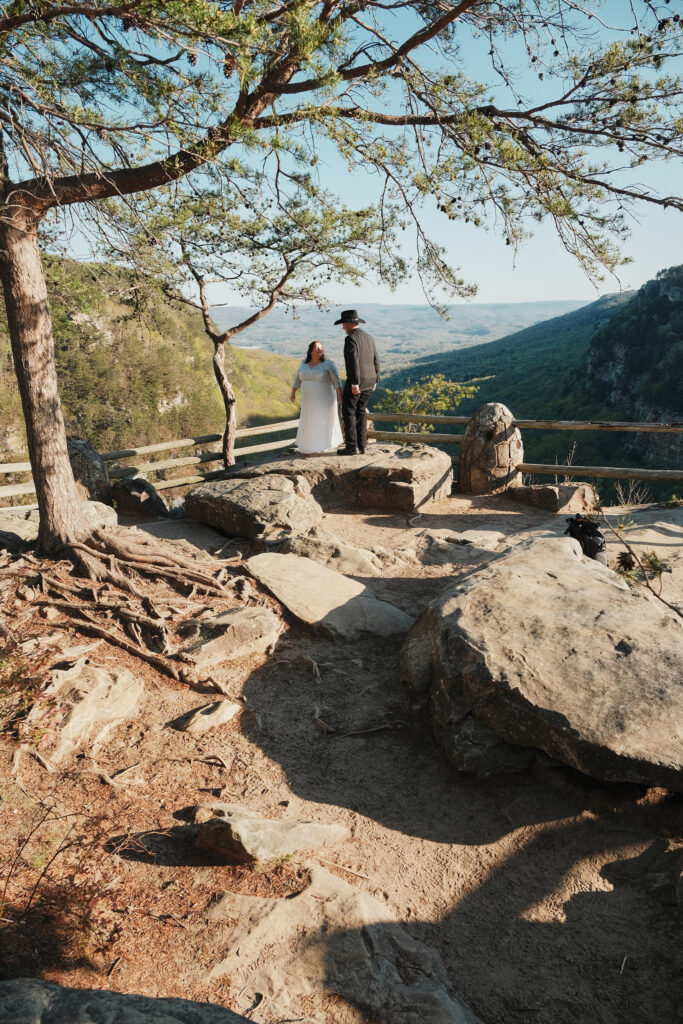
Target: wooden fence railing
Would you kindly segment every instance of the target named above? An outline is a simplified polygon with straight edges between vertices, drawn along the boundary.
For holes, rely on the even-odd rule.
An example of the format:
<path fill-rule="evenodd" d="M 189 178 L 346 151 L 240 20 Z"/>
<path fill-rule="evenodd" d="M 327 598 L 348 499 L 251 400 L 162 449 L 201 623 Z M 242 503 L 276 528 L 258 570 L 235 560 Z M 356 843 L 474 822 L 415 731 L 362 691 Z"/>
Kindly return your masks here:
<path fill-rule="evenodd" d="M 209 449 L 198 454 L 153 461 L 138 461 L 124 466 L 122 462 L 184 449 L 197 449 L 220 442 L 222 434 L 213 434 L 102 453 L 103 461 L 112 464 L 108 474 L 114 480 L 137 474 L 147 475 L 202 466 L 222 460 L 222 452 Z M 683 469 L 654 469 L 522 463 L 518 467 L 520 472 L 542 475 L 643 480 L 683 481 Z M 683 432 L 683 422 L 649 423 L 518 419 L 512 424 L 521 429 L 534 429 L 576 431 L 581 430 L 674 433 Z M 299 423 L 298 418 L 264 425 L 236 430 L 236 457 L 277 451 L 294 446 L 294 436 L 252 445 L 238 445 L 243 438 L 294 431 Z M 384 431 L 371 429 L 369 435 L 370 439 L 459 446 L 465 434 L 401 431 Z M 405 423 L 441 426 L 468 425 L 468 416 L 433 416 L 415 413 L 375 413 L 373 417 L 382 423 Z M 153 482 L 157 490 L 184 487 L 224 476 L 224 469 L 202 473 L 192 473 Z M 10 499 L 35 493 L 33 482 L 27 481 L 0 486 L 0 499 Z M 31 473 L 29 462 L 0 463 L 0 476 Z M 455 466 L 459 460 L 456 455 L 452 460 Z"/>

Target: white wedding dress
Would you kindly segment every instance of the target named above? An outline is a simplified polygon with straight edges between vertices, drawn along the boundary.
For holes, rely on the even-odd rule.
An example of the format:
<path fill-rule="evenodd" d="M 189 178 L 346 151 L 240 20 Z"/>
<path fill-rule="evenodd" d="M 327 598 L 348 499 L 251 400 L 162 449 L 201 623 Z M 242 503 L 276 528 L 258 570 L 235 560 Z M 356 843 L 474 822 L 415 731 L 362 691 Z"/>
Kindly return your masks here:
<path fill-rule="evenodd" d="M 339 419 L 337 398 L 335 389 L 341 386 L 339 375 L 333 360 L 326 359 L 314 366 L 304 361 L 300 364 L 292 386 L 301 391 L 301 406 L 299 426 L 296 437 L 297 447 L 302 454 L 325 452 L 335 449 L 343 443 L 343 436 Z"/>

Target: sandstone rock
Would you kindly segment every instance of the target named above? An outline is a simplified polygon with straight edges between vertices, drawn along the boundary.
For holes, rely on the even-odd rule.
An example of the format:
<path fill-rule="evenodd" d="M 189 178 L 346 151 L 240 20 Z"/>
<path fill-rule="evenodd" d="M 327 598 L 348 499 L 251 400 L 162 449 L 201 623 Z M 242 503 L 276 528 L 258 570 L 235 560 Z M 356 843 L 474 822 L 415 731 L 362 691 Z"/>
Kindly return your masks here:
<path fill-rule="evenodd" d="M 477 494 L 497 493 L 522 485 L 522 479 L 516 468 L 523 460 L 523 448 L 520 430 L 511 426 L 514 418 L 508 408 L 500 403 L 487 403 L 479 408 L 467 426 L 461 447 L 458 484 L 461 492 Z"/>
<path fill-rule="evenodd" d="M 247 1019 L 221 1006 L 175 998 L 155 998 L 103 990 L 71 989 L 35 978 L 0 981 L 0 1020 L 5 1024 L 94 1024 L 125 1022 L 129 1024 L 248 1024 Z"/>
<path fill-rule="evenodd" d="M 79 496 L 84 501 L 99 501 L 111 505 L 111 485 L 107 466 L 98 451 L 85 440 L 78 438 L 68 438 L 67 443 L 67 449 Z"/>
<path fill-rule="evenodd" d="M 237 1007 L 246 1011 L 254 1002 L 257 992 L 273 994 L 277 1018 L 300 1018 L 312 992 L 333 991 L 377 1024 L 477 1024 L 477 1018 L 454 992 L 438 954 L 409 935 L 382 904 L 316 864 L 311 868 L 312 884 L 304 891 L 287 899 L 265 899 L 226 892 L 207 912 L 211 922 L 230 921 L 229 944 L 221 961 L 210 971 L 209 980 L 229 974 L 238 994 Z"/>
<path fill-rule="evenodd" d="M 334 534 L 321 526 L 312 526 L 306 531 L 286 538 L 280 549 L 284 553 L 289 553 L 309 558 L 344 575 L 381 575 L 386 560 L 373 551 L 362 548 L 356 548 L 343 542 Z"/>
<path fill-rule="evenodd" d="M 242 709 L 242 705 L 228 700 L 214 702 L 195 709 L 188 715 L 184 715 L 176 724 L 180 730 L 196 737 L 202 736 L 210 730 L 231 721 Z"/>
<path fill-rule="evenodd" d="M 268 588 L 287 609 L 299 619 L 337 637 L 353 637 L 364 631 L 384 636 L 405 633 L 413 623 L 413 619 L 392 605 L 375 598 L 364 585 L 328 569 L 309 559 L 290 554 L 267 553 L 248 558 L 246 565 L 250 573 Z"/>
<path fill-rule="evenodd" d="M 127 516 L 147 515 L 153 517 L 168 517 L 168 510 L 166 504 L 156 490 L 152 483 L 139 476 L 130 476 L 115 481 L 112 488 L 112 496 L 120 515 Z"/>
<path fill-rule="evenodd" d="M 311 822 L 286 821 L 263 818 L 246 808 L 224 803 L 198 806 L 195 810 L 195 819 L 200 825 L 196 843 L 199 848 L 219 852 L 238 862 L 282 858 L 302 850 L 311 850 L 332 845 L 349 837 L 349 830 L 342 825 Z"/>
<path fill-rule="evenodd" d="M 401 447 L 397 445 L 374 445 L 363 455 L 344 457 L 329 455 L 310 458 L 286 459 L 237 471 L 238 477 L 254 479 L 276 474 L 291 478 L 303 475 L 309 483 L 314 497 L 322 503 L 362 508 L 373 508 L 391 512 L 412 511 L 424 504 L 450 495 L 452 487 L 452 468 L 450 456 L 433 447 L 419 444 L 412 444 Z"/>
<path fill-rule="evenodd" d="M 50 740 L 44 751 L 51 761 L 58 762 L 78 747 L 87 744 L 89 750 L 99 744 L 118 723 L 134 714 L 144 693 L 144 684 L 124 668 L 111 670 L 91 664 L 87 658 L 81 658 L 68 670 L 53 672 L 52 681 L 30 713 L 28 719 L 30 725 L 38 730 L 45 729 Z"/>
<path fill-rule="evenodd" d="M 0 510 L 0 548 L 5 547 L 9 550 L 18 551 L 26 544 L 37 540 L 39 524 L 39 514 L 38 509 L 17 507 Z M 81 508 L 86 518 L 95 528 L 102 527 L 116 526 L 118 522 L 116 511 L 110 506 L 97 501 L 86 501 L 82 503 Z"/>
<path fill-rule="evenodd" d="M 262 607 L 241 607 L 223 612 L 216 615 L 198 619 L 191 619 L 178 626 L 180 636 L 191 642 L 183 649 L 193 660 L 197 667 L 205 671 L 226 661 L 233 660 L 252 654 L 262 654 L 276 644 L 282 628 L 280 620 L 270 609 Z"/>
<path fill-rule="evenodd" d="M 554 512 L 579 513 L 589 514 L 595 512 L 599 507 L 599 497 L 592 484 L 576 482 L 578 483 L 528 485 L 513 487 L 510 491 L 510 496 L 515 500 L 536 507 Z"/>
<path fill-rule="evenodd" d="M 646 552 L 653 551 L 675 570 L 675 563 L 680 560 L 679 552 L 683 549 L 683 507 L 670 509 L 655 507 L 614 512 L 606 510 L 607 521 L 616 529 L 616 535 L 600 520 L 599 524 L 605 536 L 607 546 L 608 564 L 614 568 L 619 553 L 625 550 L 624 542 L 628 543 L 639 557 Z M 522 531 L 507 538 L 510 545 L 519 545 L 533 539 L 563 536 L 567 526 L 567 519 L 561 515 L 556 515 L 531 528 Z M 666 573 L 664 579 L 665 590 L 671 593 L 671 574 Z M 683 590 L 679 590 L 678 599 L 683 599 Z"/>
<path fill-rule="evenodd" d="M 309 483 L 300 475 L 288 476 L 272 473 L 261 479 L 243 479 L 233 478 L 204 484 L 189 492 L 186 497 L 186 507 L 189 516 L 231 535 L 254 539 L 269 531 L 302 531 L 322 519 L 322 510 L 311 495 Z"/>
<path fill-rule="evenodd" d="M 83 512 L 88 520 L 94 528 L 99 528 L 116 527 L 118 523 L 117 513 L 111 506 L 98 501 L 85 501 L 81 507 Z"/>
<path fill-rule="evenodd" d="M 683 697 L 680 672 L 683 637 L 680 619 L 643 589 L 631 590 L 613 571 L 581 555 L 579 544 L 569 538 L 535 540 L 518 546 L 482 570 L 470 574 L 425 609 L 405 642 L 402 659 L 404 679 L 421 701 L 429 701 L 435 733 L 458 767 L 489 774 L 492 766 L 486 756 L 487 742 L 480 736 L 468 741 L 471 717 L 505 743 L 538 750 L 593 777 L 609 781 L 631 781 L 683 790 L 683 744 L 679 725 L 683 719 Z"/>
<path fill-rule="evenodd" d="M 489 559 L 491 553 L 501 545 L 504 535 L 498 531 L 479 531 L 471 530 L 460 532 L 425 529 L 418 534 L 407 547 L 399 548 L 396 554 L 403 560 L 432 565 L 467 565 Z"/>
<path fill-rule="evenodd" d="M 182 543 L 191 546 L 196 551 L 216 555 L 228 542 L 223 534 L 203 524 L 180 518 L 164 518 L 139 524 L 138 529 L 159 539 Z M 229 555 L 233 554 L 234 549 L 230 548 Z"/>

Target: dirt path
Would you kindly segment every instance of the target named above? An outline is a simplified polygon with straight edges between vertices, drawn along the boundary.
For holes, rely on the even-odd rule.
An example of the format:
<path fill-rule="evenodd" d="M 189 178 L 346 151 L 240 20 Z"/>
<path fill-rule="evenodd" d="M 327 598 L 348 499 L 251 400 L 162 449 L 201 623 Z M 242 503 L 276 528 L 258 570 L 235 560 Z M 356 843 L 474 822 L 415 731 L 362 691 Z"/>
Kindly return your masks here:
<path fill-rule="evenodd" d="M 59 892 L 31 909 L 34 928 L 52 929 L 53 944 L 18 941 L 5 947 L 0 976 L 38 975 L 63 984 L 232 1004 L 230 978 L 206 982 L 230 934 L 227 925 L 208 924 L 204 913 L 213 896 L 227 888 L 283 894 L 305 884 L 305 861 L 316 859 L 382 901 L 411 934 L 438 950 L 456 990 L 486 1024 L 623 1024 L 674 1021 L 677 909 L 649 885 L 647 871 L 655 854 L 681 830 L 680 799 L 643 787 L 598 785 L 572 771 L 540 765 L 526 774 L 483 781 L 455 774 L 435 747 L 425 723 L 413 713 L 399 684 L 399 644 L 367 638 L 349 645 L 318 637 L 290 622 L 271 660 L 243 665 L 231 681 L 231 694 L 246 704 L 240 718 L 199 740 L 165 727 L 172 719 L 202 702 L 198 695 L 104 647 L 101 656 L 146 677 L 147 701 L 137 721 L 114 732 L 94 761 L 85 755 L 54 774 L 22 754 L 18 781 L 10 772 L 15 749 L 5 742 L 0 767 L 0 802 L 5 856 L 40 801 L 56 800 L 61 810 L 81 813 L 95 840 L 75 870 L 75 889 L 91 899 L 100 942 L 92 942 L 86 913 L 59 913 Z M 173 841 L 187 819 L 185 808 L 217 794 L 272 817 L 343 822 L 351 828 L 351 839 L 320 854 L 250 872 L 203 863 Z M 541 523 L 547 516 L 505 501 L 454 498 L 434 505 L 419 518 L 328 512 L 325 525 L 345 541 L 394 549 L 425 529 L 475 529 L 515 533 Z M 376 594 L 413 614 L 441 589 L 453 567 L 420 564 L 396 576 L 364 580 Z M 342 1024 L 366 1019 L 330 994 L 318 993 L 307 1010 L 312 1020 Z M 275 998 L 254 1011 L 252 1019 L 272 1024 L 281 1020 Z M 103 783 L 94 767 L 109 773 L 137 763 L 119 787 Z M 33 857 L 45 857 L 55 840 L 45 837 Z M 27 618 L 24 629 L 39 628 Z"/>

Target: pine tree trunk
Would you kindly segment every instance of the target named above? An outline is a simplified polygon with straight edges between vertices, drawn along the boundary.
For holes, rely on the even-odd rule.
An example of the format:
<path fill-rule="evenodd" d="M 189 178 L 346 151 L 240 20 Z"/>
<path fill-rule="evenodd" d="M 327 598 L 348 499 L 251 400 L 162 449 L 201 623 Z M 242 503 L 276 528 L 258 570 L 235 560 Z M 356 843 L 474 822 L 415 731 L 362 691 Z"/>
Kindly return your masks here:
<path fill-rule="evenodd" d="M 224 467 L 227 469 L 235 464 L 234 449 L 236 427 L 237 423 L 236 412 L 236 397 L 225 371 L 224 360 L 225 339 L 214 342 L 214 356 L 213 361 L 214 373 L 224 402 L 226 417 L 226 425 L 222 444 Z"/>
<path fill-rule="evenodd" d="M 45 278 L 37 238 L 38 217 L 28 209 L 11 200 L 0 207 L 0 279 L 4 293 L 14 363 L 23 407 L 29 454 L 40 514 L 39 546 L 46 553 L 55 552 L 64 545 L 87 537 L 91 529 L 83 513 L 68 455 L 66 433 L 58 392 L 51 319 Z"/>

